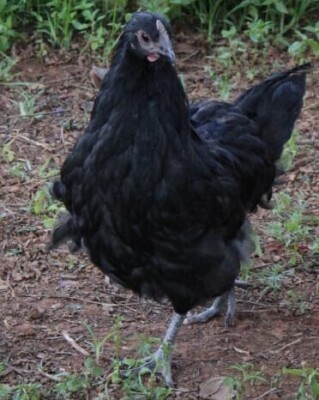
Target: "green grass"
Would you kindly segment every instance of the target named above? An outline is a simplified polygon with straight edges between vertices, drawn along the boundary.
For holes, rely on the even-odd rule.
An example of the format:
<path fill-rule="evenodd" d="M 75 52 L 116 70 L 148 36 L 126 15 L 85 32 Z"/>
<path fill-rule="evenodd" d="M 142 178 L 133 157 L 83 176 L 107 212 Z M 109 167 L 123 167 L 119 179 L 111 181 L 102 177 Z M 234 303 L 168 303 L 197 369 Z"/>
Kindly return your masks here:
<path fill-rule="evenodd" d="M 304 200 L 304 194 L 301 192 L 295 194 L 293 199 L 288 193 L 280 192 L 274 196 L 275 200 L 274 218 L 266 224 L 266 230 L 277 242 L 282 244 L 286 248 L 286 252 L 290 257 L 288 264 L 293 266 L 303 260 L 303 251 L 305 246 L 309 249 L 316 248 L 317 239 L 313 231 L 313 222 L 308 218 L 306 210 L 306 203 Z"/>
<path fill-rule="evenodd" d="M 262 47 L 266 44 L 272 43 L 285 46 L 293 57 L 301 59 L 306 57 L 309 52 L 316 56 L 319 52 L 318 37 L 319 27 L 316 16 L 319 11 L 319 2 L 315 0 L 289 0 L 285 1 L 275 0 L 244 0 L 239 2 L 232 0 L 226 2 L 221 0 L 212 1 L 200 0 L 137 0 L 133 1 L 125 0 L 79 0 L 18 0 L 14 2 L 7 0 L 0 0 L 0 53 L 7 52 L 15 41 L 36 39 L 41 52 L 45 51 L 41 43 L 47 42 L 54 47 L 70 48 L 72 41 L 82 38 L 85 42 L 84 50 L 101 51 L 107 57 L 113 49 L 117 37 L 123 25 L 133 11 L 140 10 L 147 10 L 162 13 L 177 22 L 190 21 L 192 27 L 203 32 L 210 42 L 220 37 L 220 31 L 236 30 L 236 37 L 247 37 L 249 41 Z"/>
<path fill-rule="evenodd" d="M 319 400 L 319 370 L 311 367 L 306 367 L 305 364 L 302 364 L 301 368 L 286 368 L 283 370 L 283 374 L 293 376 L 299 378 L 300 382 L 296 395 L 296 400 Z"/>
<path fill-rule="evenodd" d="M 236 400 L 243 400 L 247 398 L 251 398 L 252 393 L 254 398 L 259 398 L 261 392 L 270 393 L 280 387 L 288 377 L 294 377 L 296 382 L 295 385 L 296 389 L 294 400 L 319 400 L 319 370 L 316 368 L 309 367 L 302 363 L 301 363 L 300 367 L 292 368 L 284 368 L 275 375 L 272 375 L 271 379 L 267 378 L 264 369 L 256 369 L 252 363 L 244 363 L 231 366 L 232 374 L 226 377 L 223 383 L 235 391 Z M 265 387 L 271 388 L 265 391 Z"/>
<path fill-rule="evenodd" d="M 14 67 L 17 62 L 17 60 L 4 54 L 0 52 L 0 83 L 6 82 L 14 79 L 14 75 L 12 72 L 13 67 Z"/>
<path fill-rule="evenodd" d="M 59 171 L 50 156 L 41 166 L 33 167 L 28 159 L 24 159 L 18 158 L 12 147 L 12 142 L 8 142 L 3 144 L 0 149 L 0 162 L 3 162 L 4 167 L 11 176 L 16 178 L 19 183 L 24 182 L 29 182 L 32 178 L 33 172 L 43 183 L 33 195 L 29 203 L 25 205 L 24 210 L 38 217 L 46 229 L 52 229 L 58 214 L 65 210 L 64 209 L 59 202 L 53 200 L 50 194 L 47 182 L 49 182 L 53 177 L 58 175 Z M 34 111 L 34 105 L 32 100 L 30 107 L 26 112 L 29 113 Z"/>
<path fill-rule="evenodd" d="M 75 372 L 71 372 L 65 371 L 48 374 L 42 365 L 38 366 L 38 370 L 41 375 L 49 378 L 50 385 L 45 386 L 39 383 L 22 382 L 18 384 L 12 385 L 0 383 L 0 400 L 29 400 L 52 399 L 56 400 L 93 398 L 97 398 L 105 400 L 111 400 L 112 398 L 109 393 L 112 388 L 117 388 L 117 393 L 121 393 L 121 398 L 151 400 L 164 400 L 172 393 L 172 389 L 164 387 L 161 383 L 157 382 L 156 374 L 146 369 L 139 374 L 128 372 L 126 377 L 122 377 L 121 370 L 135 367 L 141 360 L 121 358 L 122 347 L 121 328 L 121 317 L 116 317 L 114 321 L 113 329 L 101 338 L 97 337 L 90 325 L 84 324 L 90 336 L 86 342 L 91 354 L 84 360 L 81 371 Z M 113 350 L 114 354 L 113 361 L 106 369 L 105 361 L 101 359 L 106 342 L 113 343 Z M 144 349 L 146 356 L 150 355 L 152 350 L 150 346 L 150 339 L 142 338 L 141 345 Z M 0 363 L 0 378 L 6 369 L 4 363 Z M 151 342 L 157 344 L 157 340 Z M 98 394 L 98 398 L 93 396 Z"/>
<path fill-rule="evenodd" d="M 244 400 L 246 397 L 248 386 L 249 389 L 257 394 L 256 390 L 257 390 L 259 385 L 267 383 L 263 370 L 256 370 L 252 363 L 244 363 L 240 364 L 231 365 L 230 369 L 235 373 L 227 377 L 226 376 L 224 383 L 229 387 L 235 391 L 236 395 L 236 400 Z"/>

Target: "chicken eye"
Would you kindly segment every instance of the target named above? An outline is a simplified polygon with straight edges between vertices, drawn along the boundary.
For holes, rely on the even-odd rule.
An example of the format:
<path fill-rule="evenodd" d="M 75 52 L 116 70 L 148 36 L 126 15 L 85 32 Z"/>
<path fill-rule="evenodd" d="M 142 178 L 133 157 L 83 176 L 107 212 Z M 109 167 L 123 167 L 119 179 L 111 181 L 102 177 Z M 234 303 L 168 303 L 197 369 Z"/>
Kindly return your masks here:
<path fill-rule="evenodd" d="M 150 38 L 146 33 L 142 32 L 141 37 L 144 42 L 148 44 L 149 42 L 150 44 Z"/>

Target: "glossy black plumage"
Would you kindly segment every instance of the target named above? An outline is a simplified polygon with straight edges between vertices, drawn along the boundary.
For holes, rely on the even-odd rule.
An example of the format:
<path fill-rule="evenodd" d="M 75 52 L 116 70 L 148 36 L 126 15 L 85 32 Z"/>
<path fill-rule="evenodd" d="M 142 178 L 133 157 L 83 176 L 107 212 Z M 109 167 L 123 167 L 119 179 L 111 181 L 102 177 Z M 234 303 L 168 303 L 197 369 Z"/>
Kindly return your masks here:
<path fill-rule="evenodd" d="M 290 136 L 293 125 L 300 111 L 304 92 L 306 67 L 276 75 L 246 92 L 232 104 L 209 102 L 198 103 L 190 107 L 174 66 L 163 58 L 152 64 L 134 50 L 134 32 L 141 27 L 156 38 L 156 20 L 160 19 L 169 31 L 168 24 L 162 17 L 147 13 L 134 14 L 121 37 L 111 67 L 104 80 L 95 103 L 90 124 L 67 158 L 61 170 L 61 180 L 53 184 L 53 194 L 66 205 L 69 215 L 53 233 L 51 247 L 58 245 L 66 238 L 72 239 L 78 248 L 83 241 L 93 263 L 114 280 L 140 294 L 157 299 L 168 297 L 177 313 L 184 314 L 193 307 L 230 289 L 237 275 L 245 252 L 243 243 L 247 240 L 246 221 L 247 213 L 256 209 L 264 194 L 271 192 L 275 174 L 275 161 L 279 158 L 284 144 Z"/>

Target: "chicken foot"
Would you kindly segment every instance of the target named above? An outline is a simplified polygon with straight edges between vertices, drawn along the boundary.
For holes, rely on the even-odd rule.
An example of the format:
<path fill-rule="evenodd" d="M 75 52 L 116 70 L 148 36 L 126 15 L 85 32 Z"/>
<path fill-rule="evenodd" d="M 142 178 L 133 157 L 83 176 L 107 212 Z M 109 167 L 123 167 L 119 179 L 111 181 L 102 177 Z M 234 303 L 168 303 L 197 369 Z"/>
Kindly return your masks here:
<path fill-rule="evenodd" d="M 167 386 L 171 387 L 174 385 L 172 377 L 171 366 L 171 358 L 172 348 L 174 344 L 179 330 L 182 325 L 185 318 L 185 315 L 175 313 L 172 318 L 166 332 L 162 343 L 159 348 L 155 353 L 148 357 L 142 360 L 142 365 L 138 367 L 129 369 L 125 371 L 121 371 L 123 376 L 127 376 L 133 373 L 139 373 L 143 370 L 148 370 L 152 372 L 159 373 L 163 378 Z"/>
<path fill-rule="evenodd" d="M 199 314 L 194 315 L 190 315 L 184 319 L 184 324 L 204 323 L 212 319 L 221 314 L 224 308 L 226 302 L 226 307 L 225 326 L 228 327 L 234 325 L 234 317 L 236 309 L 236 303 L 235 292 L 234 288 L 233 288 L 226 292 L 222 295 L 215 298 L 212 305 Z"/>

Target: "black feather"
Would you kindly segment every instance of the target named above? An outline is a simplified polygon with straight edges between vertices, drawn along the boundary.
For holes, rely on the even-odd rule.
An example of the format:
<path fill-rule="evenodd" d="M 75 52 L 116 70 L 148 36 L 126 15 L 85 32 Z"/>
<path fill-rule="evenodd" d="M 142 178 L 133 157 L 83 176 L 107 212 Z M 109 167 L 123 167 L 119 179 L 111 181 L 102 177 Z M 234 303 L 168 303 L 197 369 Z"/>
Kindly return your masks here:
<path fill-rule="evenodd" d="M 68 241 L 71 241 L 70 251 L 75 252 L 81 248 L 81 244 L 82 238 L 79 230 L 75 222 L 73 217 L 68 213 L 62 213 L 57 221 L 52 234 L 50 242 L 47 245 L 47 250 L 49 251 L 55 248 Z"/>
<path fill-rule="evenodd" d="M 147 13 L 137 13 L 128 24 L 119 41 L 111 67 L 104 80 L 96 100 L 90 124 L 67 158 L 61 170 L 61 182 L 53 184 L 55 196 L 63 201 L 71 216 L 53 232 L 53 244 L 58 244 L 68 236 L 78 244 L 83 242 L 93 262 L 106 274 L 124 286 L 140 294 L 159 300 L 164 297 L 169 297 L 176 312 L 183 314 L 196 305 L 221 294 L 232 287 L 239 270 L 241 261 L 247 256 L 245 249 L 249 240 L 247 213 L 254 210 L 271 190 L 275 176 L 275 161 L 288 137 L 301 106 L 304 89 L 304 72 L 292 79 L 291 71 L 265 81 L 245 93 L 233 104 L 206 102 L 190 106 L 174 67 L 164 59 L 151 63 L 135 54 L 134 34 L 141 26 L 151 35 L 156 35 L 156 20 L 161 17 Z M 294 100 L 282 100 L 288 94 L 294 96 Z M 282 110 L 273 110 L 274 105 Z M 167 21 L 161 19 L 167 28 Z"/>

